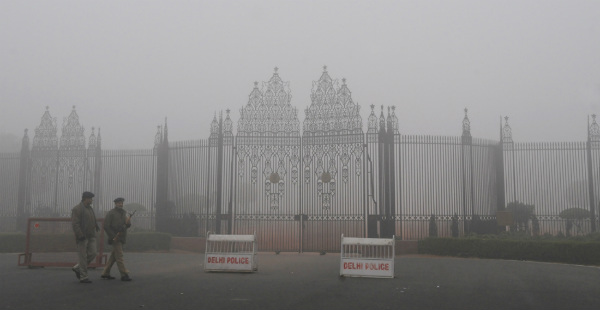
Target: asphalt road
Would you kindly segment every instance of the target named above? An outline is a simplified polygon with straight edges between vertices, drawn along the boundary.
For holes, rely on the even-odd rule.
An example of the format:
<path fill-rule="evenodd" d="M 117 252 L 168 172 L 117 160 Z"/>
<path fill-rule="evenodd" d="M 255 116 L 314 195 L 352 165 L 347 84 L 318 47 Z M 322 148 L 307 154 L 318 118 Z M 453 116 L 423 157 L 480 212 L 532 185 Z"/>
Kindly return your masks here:
<path fill-rule="evenodd" d="M 100 270 L 90 270 L 92 284 L 79 284 L 70 268 L 49 268 L 31 269 L 17 266 L 17 254 L 0 254 L 0 309 L 237 309 L 600 309 L 600 267 L 515 261 L 469 259 L 416 256 L 400 256 L 395 259 L 395 279 L 355 278 L 339 277 L 339 254 L 328 254 L 262 253 L 258 255 L 259 271 L 251 274 L 237 273 L 204 273 L 202 264 L 204 256 L 200 254 L 174 253 L 125 253 L 126 264 L 134 281 L 100 280 Z M 115 265 L 113 275 L 117 276 L 118 272 Z"/>

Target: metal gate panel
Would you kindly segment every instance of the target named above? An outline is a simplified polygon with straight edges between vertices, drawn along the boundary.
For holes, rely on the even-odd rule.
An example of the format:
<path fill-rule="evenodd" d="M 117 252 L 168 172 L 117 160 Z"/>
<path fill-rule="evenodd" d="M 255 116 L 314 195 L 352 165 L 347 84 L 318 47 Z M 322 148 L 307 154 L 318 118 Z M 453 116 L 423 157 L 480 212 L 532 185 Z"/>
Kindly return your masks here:
<path fill-rule="evenodd" d="M 365 216 L 364 200 L 366 199 L 364 190 L 363 133 L 354 135 L 318 137 L 304 137 L 302 146 L 303 152 L 303 204 L 302 213 L 307 215 L 304 225 L 303 251 L 339 251 L 340 237 L 343 234 L 354 236 L 364 236 Z"/>
<path fill-rule="evenodd" d="M 346 80 L 342 78 L 342 85 L 330 77 L 325 66 L 321 78 L 313 83 L 311 94 L 311 104 L 307 110 L 303 126 L 302 149 L 302 216 L 307 219 L 303 226 L 303 251 L 339 252 L 340 248 L 341 234 L 356 237 L 365 237 L 366 217 L 365 203 L 366 199 L 364 134 L 362 130 L 362 119 L 359 112 L 360 106 L 353 102 Z"/>
<path fill-rule="evenodd" d="M 248 104 L 242 108 L 236 139 L 233 174 L 235 191 L 234 230 L 236 234 L 256 234 L 258 246 L 262 251 L 300 251 L 300 229 L 297 215 L 300 208 L 300 133 L 299 122 L 296 108 L 291 105 L 291 93 L 288 82 L 283 82 L 276 69 L 268 82 L 263 82 L 260 89 L 256 81 L 250 94 Z"/>
<path fill-rule="evenodd" d="M 252 234 L 255 230 L 260 250 L 285 251 L 299 251 L 298 223 L 295 219 L 299 208 L 299 137 L 260 137 L 262 138 L 238 136 L 236 148 L 236 191 L 235 228 L 236 234 Z"/>

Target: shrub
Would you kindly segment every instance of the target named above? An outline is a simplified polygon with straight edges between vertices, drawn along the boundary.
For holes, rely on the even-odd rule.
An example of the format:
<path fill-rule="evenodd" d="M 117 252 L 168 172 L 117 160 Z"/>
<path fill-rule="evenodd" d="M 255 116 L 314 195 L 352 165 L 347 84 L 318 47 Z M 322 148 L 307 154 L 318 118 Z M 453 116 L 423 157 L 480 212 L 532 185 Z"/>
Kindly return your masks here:
<path fill-rule="evenodd" d="M 505 235 L 496 237 L 468 238 L 429 238 L 419 241 L 419 253 L 447 256 L 471 257 L 504 259 L 525 260 L 579 264 L 600 264 L 600 241 L 564 239 L 527 238 Z"/>

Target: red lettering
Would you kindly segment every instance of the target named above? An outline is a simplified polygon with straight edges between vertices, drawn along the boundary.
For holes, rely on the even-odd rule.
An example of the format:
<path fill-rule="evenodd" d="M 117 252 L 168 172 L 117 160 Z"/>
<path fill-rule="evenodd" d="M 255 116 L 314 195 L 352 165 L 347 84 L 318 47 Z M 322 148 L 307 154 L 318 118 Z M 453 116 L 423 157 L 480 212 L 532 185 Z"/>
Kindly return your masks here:
<path fill-rule="evenodd" d="M 207 263 L 212 263 L 216 264 L 218 263 L 222 263 L 224 262 L 224 258 L 222 257 L 214 257 L 210 256 L 212 257 L 208 257 L 207 261 L 209 262 Z"/>
<path fill-rule="evenodd" d="M 208 263 L 219 263 L 224 264 L 222 263 L 231 264 L 249 264 L 249 258 L 247 257 L 208 257 Z"/>
<path fill-rule="evenodd" d="M 250 264 L 249 258 L 247 257 L 216 257 L 211 256 L 207 257 L 207 263 L 216 264 Z"/>
<path fill-rule="evenodd" d="M 378 263 L 366 263 L 365 266 L 367 270 L 389 270 L 389 264 L 382 263 L 376 264 Z"/>
<path fill-rule="evenodd" d="M 343 269 L 347 269 L 349 270 L 353 269 L 355 270 L 359 270 L 363 269 L 363 263 L 355 262 L 346 262 L 344 263 L 343 264 Z M 368 264 L 365 264 L 365 267 L 368 267 Z"/>

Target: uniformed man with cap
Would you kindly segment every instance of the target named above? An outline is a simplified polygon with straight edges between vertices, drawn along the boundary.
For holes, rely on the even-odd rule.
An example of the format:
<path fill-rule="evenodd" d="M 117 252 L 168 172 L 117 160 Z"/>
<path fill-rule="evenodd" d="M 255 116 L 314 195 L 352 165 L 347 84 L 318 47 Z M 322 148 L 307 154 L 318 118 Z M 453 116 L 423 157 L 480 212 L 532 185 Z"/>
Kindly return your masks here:
<path fill-rule="evenodd" d="M 81 283 L 91 283 L 88 277 L 87 269 L 89 264 L 95 259 L 97 253 L 96 242 L 96 234 L 100 229 L 97 223 L 94 211 L 92 208 L 92 203 L 94 194 L 86 191 L 82 195 L 82 201 L 72 209 L 71 217 L 72 225 L 76 240 L 78 251 L 78 263 L 72 269 Z"/>
<path fill-rule="evenodd" d="M 109 244 L 112 245 L 112 250 L 109 258 L 101 276 L 102 279 L 110 280 L 115 279 L 110 273 L 112 266 L 116 262 L 122 281 L 130 281 L 129 272 L 124 265 L 123 250 L 123 244 L 126 244 L 127 229 L 131 226 L 130 219 L 123 208 L 124 198 L 118 198 L 114 199 L 115 207 L 109 211 L 105 218 L 104 225 L 104 229 L 107 235 Z"/>

